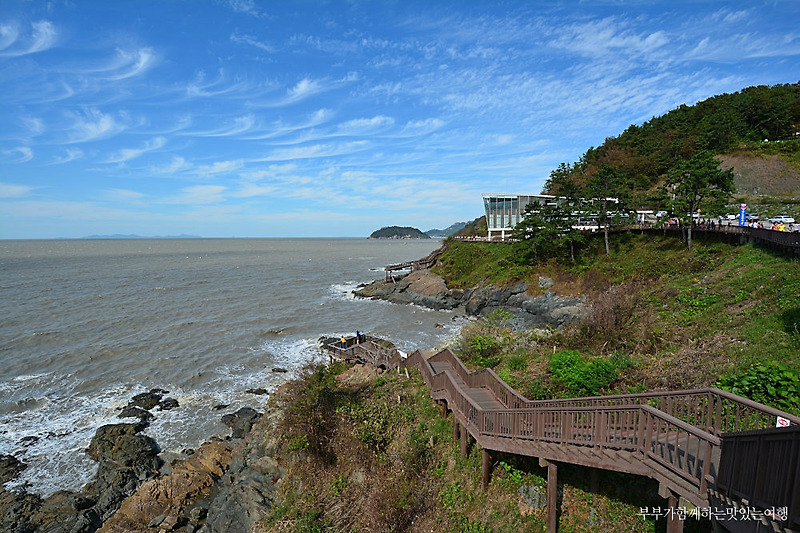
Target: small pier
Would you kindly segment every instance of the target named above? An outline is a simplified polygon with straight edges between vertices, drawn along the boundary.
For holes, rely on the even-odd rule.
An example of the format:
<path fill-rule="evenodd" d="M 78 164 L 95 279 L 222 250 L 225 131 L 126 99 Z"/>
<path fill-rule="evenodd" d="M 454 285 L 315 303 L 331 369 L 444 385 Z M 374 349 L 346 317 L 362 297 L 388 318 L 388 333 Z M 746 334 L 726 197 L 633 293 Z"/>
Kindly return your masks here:
<path fill-rule="evenodd" d="M 324 337 L 320 339 L 320 350 L 328 354 L 331 362 L 336 359 L 352 364 L 363 364 L 372 366 L 377 369 L 388 370 L 397 368 L 406 355 L 389 342 L 383 339 L 368 335 L 361 335 L 360 339 L 355 336 L 345 337 L 344 343 L 341 338 L 328 338 Z"/>

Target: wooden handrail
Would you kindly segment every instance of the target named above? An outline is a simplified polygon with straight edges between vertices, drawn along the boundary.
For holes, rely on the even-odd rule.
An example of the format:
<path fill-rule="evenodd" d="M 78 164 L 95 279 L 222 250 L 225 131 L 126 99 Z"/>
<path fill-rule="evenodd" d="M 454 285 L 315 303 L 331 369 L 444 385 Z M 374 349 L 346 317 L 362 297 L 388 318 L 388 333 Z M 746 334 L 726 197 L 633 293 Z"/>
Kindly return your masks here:
<path fill-rule="evenodd" d="M 799 418 L 728 392 L 715 388 L 537 401 L 528 400 L 512 389 L 490 369 L 470 373 L 456 355 L 447 349 L 427 359 L 417 350 L 403 364 L 418 367 L 434 398 L 446 400 L 450 408 L 469 429 L 474 438 L 480 443 L 486 438 L 507 439 L 520 445 L 544 443 L 623 451 L 633 454 L 652 469 L 663 468 L 682 479 L 686 486 L 694 487 L 691 499 L 696 502 L 707 501 L 709 479 L 714 480 L 717 472 L 711 472 L 712 460 L 721 444 L 719 435 L 733 425 L 758 429 L 766 417 L 782 416 L 797 426 Z M 459 380 L 469 388 L 481 387 L 490 390 L 505 409 L 486 409 L 477 404 L 460 385 Z M 441 372 L 435 372 L 431 362 L 449 364 Z"/>

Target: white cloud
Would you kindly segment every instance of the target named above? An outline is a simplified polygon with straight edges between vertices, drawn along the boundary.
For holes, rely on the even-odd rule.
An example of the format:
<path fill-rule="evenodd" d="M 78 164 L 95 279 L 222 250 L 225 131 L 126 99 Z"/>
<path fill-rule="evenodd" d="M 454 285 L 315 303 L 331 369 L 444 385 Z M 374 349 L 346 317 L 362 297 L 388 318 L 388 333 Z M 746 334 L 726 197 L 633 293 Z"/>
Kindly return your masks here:
<path fill-rule="evenodd" d="M 197 174 L 204 176 L 208 176 L 235 171 L 243 166 L 243 161 L 239 160 L 233 160 L 231 161 L 223 161 L 214 163 L 211 165 L 197 166 Z"/>
<path fill-rule="evenodd" d="M 15 163 L 22 163 L 27 162 L 33 159 L 34 155 L 33 150 L 29 147 L 22 146 L 18 147 L 15 147 L 2 152 L 10 156 L 10 162 Z"/>
<path fill-rule="evenodd" d="M 139 148 L 135 148 L 121 149 L 104 162 L 106 163 L 122 163 L 136 158 L 147 152 L 159 149 L 165 145 L 167 141 L 165 137 L 157 137 L 145 142 L 143 147 Z"/>
<path fill-rule="evenodd" d="M 181 156 L 175 156 L 169 163 L 161 167 L 151 167 L 150 171 L 157 174 L 173 174 L 185 171 L 190 169 L 193 166 Z"/>
<path fill-rule="evenodd" d="M 223 194 L 227 188 L 219 185 L 197 185 L 182 189 L 181 194 L 177 196 L 169 198 L 163 200 L 163 203 L 176 204 L 199 205 L 203 205 L 220 203 L 224 201 Z"/>
<path fill-rule="evenodd" d="M 69 162 L 78 159 L 82 158 L 84 154 L 83 151 L 77 148 L 70 148 L 65 151 L 64 155 L 58 156 L 54 158 L 51 164 L 61 164 Z"/>
<path fill-rule="evenodd" d="M 108 70 L 107 78 L 111 80 L 121 80 L 133 77 L 142 74 L 151 68 L 157 62 L 157 56 L 153 49 L 146 47 L 129 52 L 118 48 L 117 53 L 117 59 Z"/>
<path fill-rule="evenodd" d="M 362 135 L 370 133 L 393 126 L 395 121 L 392 117 L 380 115 L 372 118 L 368 118 L 354 119 L 343 123 L 338 126 L 337 133 L 341 135 Z"/>
<path fill-rule="evenodd" d="M 11 57 L 17 57 L 36 53 L 44 51 L 54 46 L 57 39 L 57 32 L 54 25 L 48 21 L 39 21 L 31 24 L 32 27 L 31 32 L 27 39 L 23 38 L 24 42 L 20 42 L 19 33 L 18 29 L 9 25 L 0 26 L 0 56 Z"/>
<path fill-rule="evenodd" d="M 119 122 L 111 114 L 106 114 L 95 108 L 91 108 L 84 111 L 82 115 L 74 113 L 72 114 L 73 122 L 68 142 L 73 143 L 79 143 L 88 142 L 111 137 L 116 135 L 125 130 L 127 126 Z"/>
<path fill-rule="evenodd" d="M 307 146 L 274 150 L 273 152 L 262 158 L 255 159 L 255 161 L 288 161 L 293 160 L 335 156 L 347 154 L 365 150 L 369 147 L 369 142 L 361 140 L 348 143 L 334 144 L 319 144 Z"/>
<path fill-rule="evenodd" d="M 111 201 L 134 202 L 140 200 L 146 196 L 145 194 L 135 191 L 124 189 L 108 189 L 104 195 L 105 199 Z"/>
<path fill-rule="evenodd" d="M 26 196 L 32 192 L 35 188 L 25 185 L 0 182 L 0 198 L 18 198 Z"/>
<path fill-rule="evenodd" d="M 308 79 L 310 78 L 304 78 L 293 87 L 287 90 L 287 98 L 283 103 L 292 103 L 297 102 L 322 91 L 323 87 L 319 81 Z"/>
<path fill-rule="evenodd" d="M 266 43 L 260 41 L 254 37 L 250 35 L 242 35 L 235 33 L 230 36 L 230 40 L 235 43 L 240 44 L 245 44 L 259 49 L 271 53 L 275 53 L 276 49 L 272 46 Z"/>
<path fill-rule="evenodd" d="M 184 135 L 207 137 L 220 137 L 233 136 L 248 132 L 250 130 L 255 126 L 256 122 L 254 115 L 249 114 L 244 116 L 234 118 L 233 123 L 224 127 L 213 130 L 192 132 L 191 131 L 183 132 Z"/>

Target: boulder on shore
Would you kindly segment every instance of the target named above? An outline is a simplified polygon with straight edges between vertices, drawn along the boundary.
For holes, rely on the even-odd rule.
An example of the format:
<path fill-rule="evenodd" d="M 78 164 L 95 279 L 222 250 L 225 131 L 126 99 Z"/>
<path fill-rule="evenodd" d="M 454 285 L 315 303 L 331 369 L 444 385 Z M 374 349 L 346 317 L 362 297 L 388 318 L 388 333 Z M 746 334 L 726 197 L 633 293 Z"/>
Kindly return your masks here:
<path fill-rule="evenodd" d="M 448 289 L 443 278 L 428 270 L 417 270 L 395 282 L 386 282 L 381 279 L 352 291 L 358 297 L 384 300 L 404 304 L 414 304 L 438 310 L 463 308 L 466 314 L 476 316 L 485 316 L 496 310 L 501 309 L 511 314 L 514 327 L 521 329 L 533 327 L 558 327 L 585 319 L 589 313 L 589 307 L 584 298 L 567 297 L 554 294 L 547 290 L 543 294 L 535 296 L 528 294 L 528 285 L 524 282 L 519 282 L 512 287 L 498 287 L 491 285 L 469 289 Z"/>

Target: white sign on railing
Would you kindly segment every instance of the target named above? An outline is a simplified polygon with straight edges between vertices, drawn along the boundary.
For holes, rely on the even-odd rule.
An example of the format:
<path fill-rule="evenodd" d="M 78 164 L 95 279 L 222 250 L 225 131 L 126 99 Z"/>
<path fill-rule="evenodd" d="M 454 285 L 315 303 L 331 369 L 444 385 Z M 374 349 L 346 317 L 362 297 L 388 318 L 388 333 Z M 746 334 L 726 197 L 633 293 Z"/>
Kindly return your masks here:
<path fill-rule="evenodd" d="M 789 427 L 790 425 L 790 420 L 786 418 L 779 416 L 777 418 L 776 427 Z"/>

